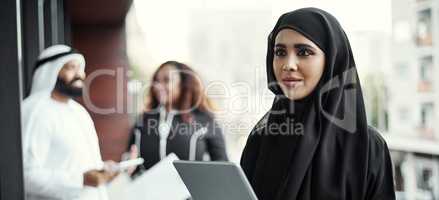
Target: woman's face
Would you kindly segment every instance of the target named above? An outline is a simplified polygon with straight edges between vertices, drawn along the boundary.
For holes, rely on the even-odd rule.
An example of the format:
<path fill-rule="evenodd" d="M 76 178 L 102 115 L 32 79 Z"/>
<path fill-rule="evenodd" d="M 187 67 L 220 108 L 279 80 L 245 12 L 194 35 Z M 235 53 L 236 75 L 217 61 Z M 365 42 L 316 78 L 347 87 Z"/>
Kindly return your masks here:
<path fill-rule="evenodd" d="M 160 69 L 155 78 L 153 88 L 155 96 L 156 99 L 163 105 L 175 105 L 175 104 L 178 100 L 180 96 L 181 91 L 180 86 L 181 80 L 179 71 L 172 65 L 166 65 Z"/>
<path fill-rule="evenodd" d="M 273 68 L 276 79 L 282 90 L 285 96 L 292 100 L 299 100 L 309 95 L 314 89 L 318 83 L 323 73 L 325 62 L 325 57 L 324 53 L 317 45 L 298 32 L 291 29 L 282 29 L 277 35 L 275 39 L 273 64 Z"/>

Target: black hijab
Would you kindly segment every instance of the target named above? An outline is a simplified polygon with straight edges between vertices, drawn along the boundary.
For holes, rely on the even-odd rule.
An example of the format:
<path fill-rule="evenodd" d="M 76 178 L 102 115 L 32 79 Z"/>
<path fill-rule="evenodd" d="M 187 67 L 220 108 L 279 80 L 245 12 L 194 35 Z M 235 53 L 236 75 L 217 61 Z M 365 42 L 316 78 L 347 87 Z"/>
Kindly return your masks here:
<path fill-rule="evenodd" d="M 388 149 L 384 141 L 375 130 L 368 127 L 362 93 L 350 45 L 347 37 L 340 25 L 334 17 L 325 11 L 315 8 L 303 8 L 282 15 L 279 19 L 268 38 L 267 63 L 267 76 L 269 89 L 276 95 L 272 108 L 256 126 L 249 138 L 241 159 L 241 164 L 255 191 L 260 200 L 297 200 L 320 199 L 331 200 L 394 199 L 392 172 Z M 276 36 L 280 31 L 287 28 L 295 30 L 316 44 L 325 53 L 325 63 L 323 75 L 313 92 L 305 98 L 293 101 L 286 98 L 277 83 L 273 69 L 274 44 Z"/>

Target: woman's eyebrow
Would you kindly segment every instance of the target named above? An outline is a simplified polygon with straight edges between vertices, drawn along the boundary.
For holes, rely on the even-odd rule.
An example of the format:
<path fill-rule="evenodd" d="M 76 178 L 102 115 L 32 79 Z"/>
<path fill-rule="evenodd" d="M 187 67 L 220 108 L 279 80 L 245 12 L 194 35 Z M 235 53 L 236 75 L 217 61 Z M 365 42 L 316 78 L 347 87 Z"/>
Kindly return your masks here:
<path fill-rule="evenodd" d="M 285 48 L 286 48 L 286 45 L 281 43 L 277 43 L 277 45 L 276 43 L 274 47 Z"/>
<path fill-rule="evenodd" d="M 297 43 L 291 46 L 294 46 L 292 47 L 297 49 L 304 48 L 309 48 L 313 50 L 314 50 L 316 49 L 312 46 L 308 44 L 304 43 Z M 278 43 L 273 47 L 277 48 L 275 47 L 280 48 L 287 48 L 287 45 L 286 45 L 282 43 Z"/>
<path fill-rule="evenodd" d="M 314 50 L 316 49 L 312 46 L 308 44 L 302 43 L 297 43 L 299 44 L 294 44 L 294 48 L 309 48 L 313 50 Z"/>

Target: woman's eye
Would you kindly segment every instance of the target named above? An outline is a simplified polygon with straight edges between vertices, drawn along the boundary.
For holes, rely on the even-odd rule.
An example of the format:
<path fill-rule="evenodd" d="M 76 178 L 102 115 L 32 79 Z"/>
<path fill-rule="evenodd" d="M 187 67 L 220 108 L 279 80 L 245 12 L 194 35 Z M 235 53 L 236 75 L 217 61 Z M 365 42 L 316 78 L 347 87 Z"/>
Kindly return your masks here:
<path fill-rule="evenodd" d="M 287 54 L 285 50 L 281 49 L 275 49 L 275 53 L 274 51 L 275 56 L 280 57 L 286 56 Z"/>
<path fill-rule="evenodd" d="M 297 55 L 300 56 L 305 57 L 303 56 L 308 56 L 313 55 L 313 52 L 310 50 L 306 48 L 300 48 L 302 49 L 298 49 Z"/>

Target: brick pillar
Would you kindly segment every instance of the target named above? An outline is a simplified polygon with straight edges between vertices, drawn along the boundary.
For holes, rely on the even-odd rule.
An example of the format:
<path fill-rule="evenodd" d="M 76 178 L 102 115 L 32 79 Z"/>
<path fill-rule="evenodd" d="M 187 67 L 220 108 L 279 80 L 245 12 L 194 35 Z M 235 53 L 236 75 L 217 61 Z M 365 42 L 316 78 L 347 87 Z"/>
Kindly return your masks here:
<path fill-rule="evenodd" d="M 102 156 L 104 160 L 112 159 L 119 162 L 121 155 L 127 147 L 129 132 L 132 126 L 127 113 L 127 79 L 126 73 L 128 69 L 128 59 L 126 53 L 125 17 L 131 4 L 131 0 L 112 0 L 100 1 L 73 0 L 69 1 L 68 8 L 71 18 L 71 30 L 72 46 L 84 54 L 86 61 L 87 86 L 90 88 L 90 103 L 83 97 L 82 102 L 92 117 L 98 134 Z M 96 108 L 105 109 L 107 113 L 97 112 Z M 89 78 L 97 74 L 101 74 L 92 79 Z"/>

